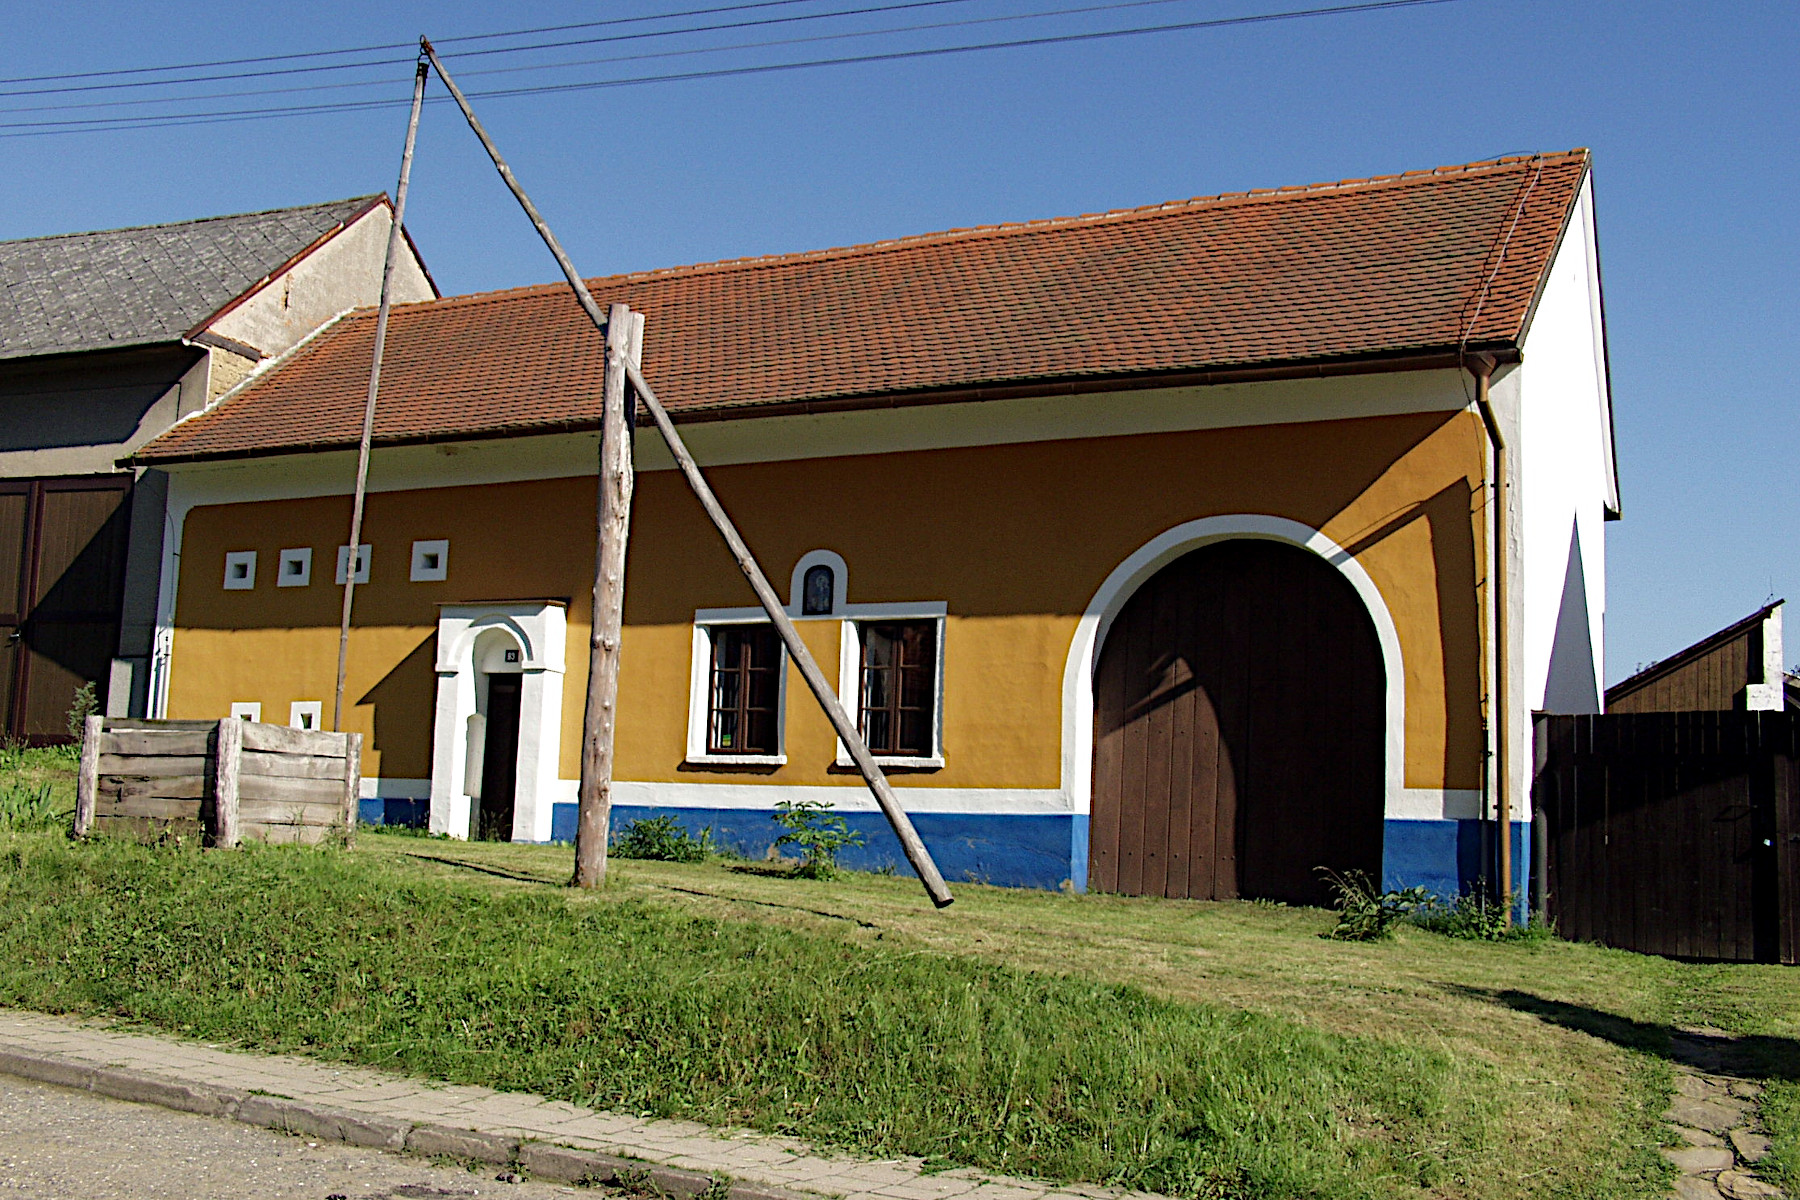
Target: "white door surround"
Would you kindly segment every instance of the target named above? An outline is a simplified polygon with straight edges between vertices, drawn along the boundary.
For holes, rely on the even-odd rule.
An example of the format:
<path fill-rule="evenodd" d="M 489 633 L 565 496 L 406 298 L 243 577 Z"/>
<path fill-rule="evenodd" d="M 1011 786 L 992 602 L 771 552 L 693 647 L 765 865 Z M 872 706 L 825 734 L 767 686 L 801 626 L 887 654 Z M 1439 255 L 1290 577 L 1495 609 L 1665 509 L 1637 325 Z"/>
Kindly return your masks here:
<path fill-rule="evenodd" d="M 485 678 L 492 673 L 520 673 L 522 678 L 513 833 L 513 841 L 547 842 L 550 838 L 552 809 L 558 790 L 563 678 L 565 670 L 566 614 L 564 601 L 529 600 L 440 606 L 429 830 L 463 839 L 470 835 L 472 807 L 466 778 L 470 717 L 485 711 Z"/>

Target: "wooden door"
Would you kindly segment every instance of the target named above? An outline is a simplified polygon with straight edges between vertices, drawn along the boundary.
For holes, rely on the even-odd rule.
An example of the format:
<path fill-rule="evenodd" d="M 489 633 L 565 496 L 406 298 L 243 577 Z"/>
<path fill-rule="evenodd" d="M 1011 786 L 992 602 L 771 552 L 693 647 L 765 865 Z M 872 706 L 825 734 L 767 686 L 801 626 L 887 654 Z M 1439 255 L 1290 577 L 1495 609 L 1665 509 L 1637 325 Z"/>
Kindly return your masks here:
<path fill-rule="evenodd" d="M 36 743 L 68 740 L 66 717 L 77 688 L 95 682 L 101 700 L 117 645 L 129 529 L 129 476 L 56 478 L 15 482 L 0 488 L 0 607 L 0 632 L 8 646 L 0 655 L 0 732 Z"/>
<path fill-rule="evenodd" d="M 517 756 L 521 718 L 522 674 L 492 674 L 488 680 L 488 702 L 477 838 L 481 840 L 512 841 L 516 790 Z"/>
<path fill-rule="evenodd" d="M 1235 540 L 1202 548 L 1165 567 L 1129 600 L 1106 636 L 1096 674 L 1094 783 L 1090 839 L 1090 886 L 1103 891 L 1209 899 L 1266 898 L 1301 904 L 1324 904 L 1330 896 L 1317 868 L 1380 876 L 1384 809 L 1385 678 L 1375 631 L 1361 599 L 1337 570 L 1308 551 L 1273 541 Z"/>

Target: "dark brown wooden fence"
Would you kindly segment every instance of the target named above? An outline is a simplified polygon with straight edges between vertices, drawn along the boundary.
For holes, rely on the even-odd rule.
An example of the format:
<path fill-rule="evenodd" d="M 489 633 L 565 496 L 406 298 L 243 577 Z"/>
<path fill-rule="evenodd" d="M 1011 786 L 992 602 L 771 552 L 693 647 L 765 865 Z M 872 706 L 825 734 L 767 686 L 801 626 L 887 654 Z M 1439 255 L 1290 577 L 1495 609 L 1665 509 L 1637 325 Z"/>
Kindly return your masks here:
<path fill-rule="evenodd" d="M 1557 929 L 1565 937 L 1648 953 L 1693 959 L 1795 963 L 1800 956 L 1800 714 L 1765 712 L 1680 712 L 1541 717 L 1536 728 L 1535 812 L 1546 825 L 1548 904 Z"/>

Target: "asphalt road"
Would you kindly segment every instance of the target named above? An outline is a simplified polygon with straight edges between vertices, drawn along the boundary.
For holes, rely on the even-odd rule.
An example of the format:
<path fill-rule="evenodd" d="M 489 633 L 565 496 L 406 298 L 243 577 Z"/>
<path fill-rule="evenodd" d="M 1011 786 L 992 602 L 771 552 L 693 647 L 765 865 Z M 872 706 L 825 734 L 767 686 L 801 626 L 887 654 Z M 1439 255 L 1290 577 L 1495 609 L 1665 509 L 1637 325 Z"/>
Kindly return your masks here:
<path fill-rule="evenodd" d="M 496 1180 L 497 1167 L 474 1170 L 334 1143 L 319 1143 L 234 1122 L 167 1110 L 0 1076 L 0 1200 L 324 1200 L 335 1196 L 353 1200 L 422 1200 L 439 1197 L 497 1197 L 503 1200 L 547 1200 L 576 1195 L 602 1197 L 608 1193 L 538 1182 L 509 1183 Z"/>

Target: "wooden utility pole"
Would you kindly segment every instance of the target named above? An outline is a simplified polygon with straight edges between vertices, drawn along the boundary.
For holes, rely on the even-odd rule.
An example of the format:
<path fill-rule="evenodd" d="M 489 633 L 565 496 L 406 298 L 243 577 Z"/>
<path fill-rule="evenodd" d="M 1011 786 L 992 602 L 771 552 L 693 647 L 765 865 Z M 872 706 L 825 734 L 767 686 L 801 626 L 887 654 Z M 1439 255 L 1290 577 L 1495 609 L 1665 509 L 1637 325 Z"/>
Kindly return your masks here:
<path fill-rule="evenodd" d="M 606 355 L 600 440 L 596 555 L 588 686 L 584 720 L 573 885 L 596 888 L 604 881 L 609 831 L 626 556 L 633 489 L 632 433 L 626 417 L 627 367 L 633 355 L 633 335 L 640 320 L 625 304 L 612 304 L 606 322 Z"/>
<path fill-rule="evenodd" d="M 347 663 L 347 652 L 372 441 L 372 432 L 378 394 L 381 368 L 391 305 L 391 287 L 404 241 L 403 220 L 427 71 L 426 63 L 421 60 L 416 69 L 413 95 L 383 272 L 369 384 L 360 441 L 341 617 L 331 730 L 341 730 Z"/>
<path fill-rule="evenodd" d="M 623 573 L 630 493 L 630 423 L 624 419 L 624 386 L 614 389 L 614 369 L 619 364 L 652 417 L 692 489 L 719 530 L 803 676 L 859 768 L 932 901 L 941 909 L 954 899 L 856 727 L 805 646 L 757 562 L 711 490 L 665 410 L 630 355 L 615 351 L 615 345 L 626 345 L 633 325 L 618 316 L 630 310 L 615 304 L 612 319 L 602 313 L 573 264 L 499 152 L 455 82 L 446 73 L 428 40 L 421 38 L 421 50 L 460 107 L 468 123 L 557 262 L 580 306 L 608 342 L 607 372 L 603 395 L 600 535 L 604 543 L 615 519 L 617 545 L 597 547 L 594 636 L 584 737 L 575 883 L 585 886 L 597 884 L 604 870 L 604 844 L 585 851 L 592 856 L 592 874 L 584 879 L 582 831 L 592 828 L 604 839 L 609 812 L 612 723 L 616 701 L 617 668 L 616 625 L 612 650 L 605 651 L 602 622 L 603 592 L 614 614 L 622 613 Z M 614 395 L 622 437 L 611 440 L 624 461 L 622 509 L 611 516 L 607 509 L 611 463 L 607 448 L 615 414 Z M 599 677 L 603 653 L 611 655 L 610 682 Z M 615 583 L 607 578 L 607 564 L 615 553 L 619 568 Z"/>

